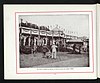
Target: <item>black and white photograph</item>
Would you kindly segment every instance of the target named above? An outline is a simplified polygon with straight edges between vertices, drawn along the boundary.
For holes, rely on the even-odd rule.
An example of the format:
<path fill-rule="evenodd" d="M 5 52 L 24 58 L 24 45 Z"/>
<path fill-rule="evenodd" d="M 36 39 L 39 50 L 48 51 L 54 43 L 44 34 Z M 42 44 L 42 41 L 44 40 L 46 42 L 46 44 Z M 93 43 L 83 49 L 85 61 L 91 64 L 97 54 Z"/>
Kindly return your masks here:
<path fill-rule="evenodd" d="M 38 14 L 28 15 L 24 14 L 18 16 L 19 36 L 19 62 L 20 68 L 41 68 L 66 67 L 90 67 L 89 58 L 90 57 L 89 54 L 89 15 L 87 14 Z"/>

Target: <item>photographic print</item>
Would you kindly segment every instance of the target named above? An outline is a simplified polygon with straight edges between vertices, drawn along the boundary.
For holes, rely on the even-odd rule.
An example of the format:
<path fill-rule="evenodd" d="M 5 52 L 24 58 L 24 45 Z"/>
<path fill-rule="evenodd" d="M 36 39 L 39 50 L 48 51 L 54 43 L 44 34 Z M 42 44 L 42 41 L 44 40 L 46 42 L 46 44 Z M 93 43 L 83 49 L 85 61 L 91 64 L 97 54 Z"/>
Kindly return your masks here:
<path fill-rule="evenodd" d="M 97 77 L 97 38 L 96 30 L 97 28 L 97 21 L 96 16 L 97 18 L 96 8 L 97 8 L 95 4 L 93 5 L 4 5 L 4 49 L 4 67 L 5 79 L 11 79 L 9 78 L 16 79 L 96 79 Z"/>
<path fill-rule="evenodd" d="M 25 14 L 18 15 L 19 33 L 19 62 L 20 68 L 50 68 L 57 67 L 55 68 L 64 67 L 89 67 L 89 28 L 89 15 L 87 14 L 66 14 L 60 13 L 62 14 L 39 14 L 31 15 Z"/>

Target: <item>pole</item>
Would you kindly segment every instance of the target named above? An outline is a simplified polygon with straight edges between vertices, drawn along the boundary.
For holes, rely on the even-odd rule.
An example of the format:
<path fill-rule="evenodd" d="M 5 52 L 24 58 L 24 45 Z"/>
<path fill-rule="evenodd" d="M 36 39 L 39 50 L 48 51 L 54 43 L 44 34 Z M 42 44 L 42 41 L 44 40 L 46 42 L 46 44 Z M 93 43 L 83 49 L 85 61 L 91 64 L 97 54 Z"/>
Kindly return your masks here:
<path fill-rule="evenodd" d="M 39 29 L 39 33 L 38 37 L 40 40 L 40 26 Z"/>
<path fill-rule="evenodd" d="M 39 25 L 39 29 L 38 40 L 38 44 L 39 46 L 40 34 L 40 27 Z"/>
<path fill-rule="evenodd" d="M 53 37 L 54 31 L 52 30 L 51 29 L 52 33 L 52 45 L 53 43 Z M 52 29 L 52 26 L 51 27 Z"/>
<path fill-rule="evenodd" d="M 23 20 L 24 19 L 20 19 L 19 29 L 20 31 L 19 36 L 20 40 L 19 41 L 21 46 L 21 42 L 22 30 L 21 24 Z"/>
<path fill-rule="evenodd" d="M 32 25 L 31 23 L 31 27 L 30 31 L 31 29 L 30 34 L 30 45 L 29 43 L 31 50 L 32 55 L 33 54 L 32 43 Z"/>
<path fill-rule="evenodd" d="M 53 38 L 54 34 L 54 31 L 52 29 L 52 43 L 53 45 L 53 40 L 54 36 Z"/>
<path fill-rule="evenodd" d="M 46 29 L 46 46 L 48 42 L 47 37 L 47 26 Z"/>
<path fill-rule="evenodd" d="M 60 53 L 60 25 L 59 27 L 59 48 L 58 49 Z"/>

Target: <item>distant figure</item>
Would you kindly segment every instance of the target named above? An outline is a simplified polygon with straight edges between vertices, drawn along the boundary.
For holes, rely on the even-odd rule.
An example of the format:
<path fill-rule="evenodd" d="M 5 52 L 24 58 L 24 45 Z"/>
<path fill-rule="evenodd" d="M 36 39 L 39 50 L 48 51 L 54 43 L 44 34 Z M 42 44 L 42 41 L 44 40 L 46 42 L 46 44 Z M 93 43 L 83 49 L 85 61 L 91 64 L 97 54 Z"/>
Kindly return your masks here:
<path fill-rule="evenodd" d="M 75 53 L 76 44 L 74 44 L 73 47 L 73 53 Z"/>
<path fill-rule="evenodd" d="M 33 51 L 33 55 L 35 58 L 37 51 L 37 46 L 35 44 L 32 50 Z"/>
<path fill-rule="evenodd" d="M 81 52 L 81 45 L 79 45 L 79 55 Z"/>
<path fill-rule="evenodd" d="M 47 57 L 46 56 L 46 53 L 48 50 L 47 46 L 45 45 L 44 44 L 42 48 L 43 54 L 43 58 Z"/>
<path fill-rule="evenodd" d="M 57 47 L 54 43 L 51 48 L 52 48 L 52 58 L 56 59 L 56 49 Z"/>

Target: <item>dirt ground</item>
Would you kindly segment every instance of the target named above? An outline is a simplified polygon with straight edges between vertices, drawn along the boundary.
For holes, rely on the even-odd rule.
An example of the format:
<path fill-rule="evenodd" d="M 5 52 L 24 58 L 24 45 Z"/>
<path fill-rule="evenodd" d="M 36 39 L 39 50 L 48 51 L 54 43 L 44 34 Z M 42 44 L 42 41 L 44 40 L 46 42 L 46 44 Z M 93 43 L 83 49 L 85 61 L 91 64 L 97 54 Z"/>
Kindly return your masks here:
<path fill-rule="evenodd" d="M 56 59 L 48 58 L 42 58 L 42 53 L 38 53 L 34 56 L 33 54 L 21 54 L 20 57 L 20 66 L 21 68 L 36 67 L 88 67 L 89 65 L 89 59 L 88 55 L 84 53 L 80 54 L 70 54 L 66 52 L 58 52 L 57 54 L 57 58 Z"/>

